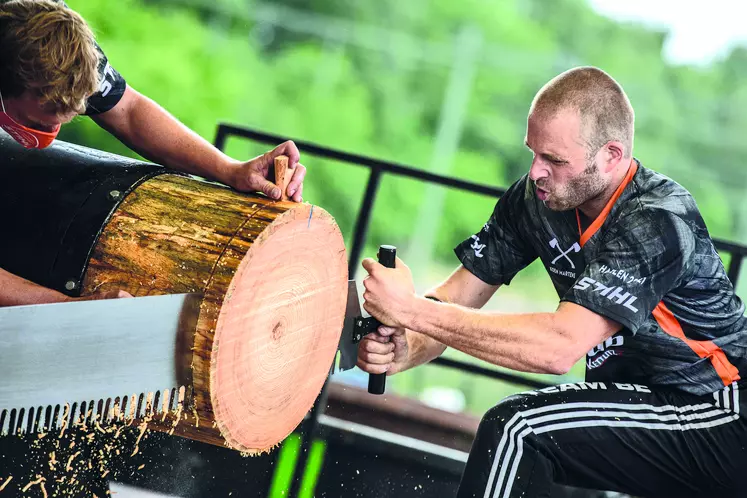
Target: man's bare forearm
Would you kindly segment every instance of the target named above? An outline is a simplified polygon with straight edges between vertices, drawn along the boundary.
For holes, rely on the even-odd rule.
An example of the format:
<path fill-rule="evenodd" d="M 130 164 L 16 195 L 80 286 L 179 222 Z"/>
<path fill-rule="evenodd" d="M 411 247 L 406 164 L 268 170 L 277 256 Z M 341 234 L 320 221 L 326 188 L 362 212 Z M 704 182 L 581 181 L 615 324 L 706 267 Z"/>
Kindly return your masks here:
<path fill-rule="evenodd" d="M 407 362 L 400 371 L 404 371 L 429 362 L 438 357 L 445 351 L 446 346 L 432 338 L 420 333 L 410 330 L 406 330 L 406 336 L 408 343 L 408 349 L 409 353 Z"/>
<path fill-rule="evenodd" d="M 0 307 L 35 304 L 62 302 L 72 300 L 67 296 L 59 292 L 39 285 L 4 270 L 0 268 Z"/>
<path fill-rule="evenodd" d="M 616 333 L 622 328 L 621 324 L 573 303 L 562 302 L 554 313 L 543 313 L 510 314 L 480 311 L 457 305 L 438 303 L 425 299 L 415 298 L 413 306 L 415 313 L 403 324 L 444 344 L 497 365 L 519 371 L 556 374 L 564 374 L 595 345 L 602 342 Z"/>
<path fill-rule="evenodd" d="M 495 292 L 499 286 L 490 286 L 478 284 L 477 279 L 464 269 L 460 267 L 443 283 L 425 293 L 427 300 L 446 303 L 453 303 L 474 308 L 481 308 Z M 446 350 L 447 346 L 434 338 L 416 331 L 407 329 L 406 335 L 408 340 L 409 356 L 407 364 L 404 370 L 427 363 L 440 356 Z"/>
<path fill-rule="evenodd" d="M 128 87 L 127 102 L 95 118 L 96 122 L 114 135 L 121 141 L 144 157 L 159 164 L 188 173 L 220 181 L 225 184 L 231 184 L 240 163 L 232 159 L 179 121 L 156 102 Z"/>
<path fill-rule="evenodd" d="M 561 328 L 557 326 L 554 313 L 509 314 L 490 313 L 471 309 L 456 305 L 437 303 L 427 300 L 419 300 L 419 311 L 412 322 L 412 328 L 444 344 L 491 363 L 518 371 L 541 373 L 564 373 L 565 360 L 568 356 L 566 351 L 573 348 L 572 337 L 566 336 Z"/>

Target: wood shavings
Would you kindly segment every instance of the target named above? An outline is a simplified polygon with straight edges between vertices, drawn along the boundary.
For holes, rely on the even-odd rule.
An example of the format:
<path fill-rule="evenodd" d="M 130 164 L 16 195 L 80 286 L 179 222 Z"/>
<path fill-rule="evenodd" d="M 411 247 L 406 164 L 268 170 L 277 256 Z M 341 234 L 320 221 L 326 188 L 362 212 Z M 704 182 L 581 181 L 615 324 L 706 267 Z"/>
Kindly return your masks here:
<path fill-rule="evenodd" d="M 37 476 L 37 480 L 29 482 L 22 490 L 23 492 L 27 492 L 32 486 L 40 484 L 44 481 L 44 478 L 40 476 Z"/>
<path fill-rule="evenodd" d="M 55 469 L 56 464 L 58 463 L 56 459 L 55 451 L 50 452 L 50 458 L 48 462 L 50 469 L 50 470 L 54 471 Z"/>
<path fill-rule="evenodd" d="M 61 431 L 59 436 L 57 437 L 60 439 L 63 437 L 68 425 L 68 419 L 70 412 L 70 405 L 66 403 L 65 408 L 63 414 L 63 418 Z"/>
<path fill-rule="evenodd" d="M 183 410 L 183 388 L 180 388 L 179 403 L 177 407 L 177 411 L 175 415 L 174 421 L 171 428 L 168 433 L 169 435 L 173 435 L 173 434 L 181 419 Z"/>
<path fill-rule="evenodd" d="M 199 421 L 200 419 L 195 407 L 193 405 L 192 410 L 193 414 L 195 418 L 195 427 L 198 428 L 199 428 Z"/>
<path fill-rule="evenodd" d="M 10 476 L 0 484 L 0 492 L 2 492 L 7 486 L 11 481 L 13 478 L 13 476 Z"/>
<path fill-rule="evenodd" d="M 138 468 L 137 470 L 142 470 L 145 466 L 145 464 L 141 464 Z"/>
<path fill-rule="evenodd" d="M 72 463 L 75 458 L 82 452 L 79 451 L 69 457 L 66 467 L 66 471 L 72 471 Z"/>

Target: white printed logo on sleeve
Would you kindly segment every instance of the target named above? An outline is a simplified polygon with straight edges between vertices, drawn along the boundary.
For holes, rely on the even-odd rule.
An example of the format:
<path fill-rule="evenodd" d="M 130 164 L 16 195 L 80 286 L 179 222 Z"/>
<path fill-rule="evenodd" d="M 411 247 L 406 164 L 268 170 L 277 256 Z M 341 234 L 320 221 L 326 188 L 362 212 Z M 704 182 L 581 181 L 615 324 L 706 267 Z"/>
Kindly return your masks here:
<path fill-rule="evenodd" d="M 617 335 L 607 339 L 590 350 L 587 354 L 587 369 L 590 370 L 599 367 L 605 363 L 610 357 L 622 354 L 619 350 L 624 344 L 624 337 L 621 335 Z"/>
<path fill-rule="evenodd" d="M 474 250 L 475 257 L 482 258 L 483 256 L 482 251 L 486 246 L 486 244 L 482 244 L 481 245 L 479 236 L 475 235 L 470 236 L 474 241 L 471 245 L 470 247 Z"/>
<path fill-rule="evenodd" d="M 601 265 L 600 269 L 600 273 L 609 275 L 614 276 L 621 280 L 627 284 L 636 284 L 643 285 L 647 279 L 646 277 L 637 278 L 629 273 L 621 269 L 615 270 L 605 265 Z"/>
<path fill-rule="evenodd" d="M 113 69 L 107 61 L 105 68 L 102 80 L 100 84 L 99 91 L 102 97 L 106 97 L 112 89 L 113 87 L 112 83 L 108 79 L 109 76 L 112 80 L 115 78 Z"/>
<path fill-rule="evenodd" d="M 607 286 L 589 277 L 584 277 L 574 285 L 573 289 L 584 290 L 591 289 L 591 291 L 597 293 L 613 302 L 623 306 L 628 309 L 636 313 L 640 310 L 632 305 L 637 299 L 637 297 L 632 295 L 619 286 Z"/>

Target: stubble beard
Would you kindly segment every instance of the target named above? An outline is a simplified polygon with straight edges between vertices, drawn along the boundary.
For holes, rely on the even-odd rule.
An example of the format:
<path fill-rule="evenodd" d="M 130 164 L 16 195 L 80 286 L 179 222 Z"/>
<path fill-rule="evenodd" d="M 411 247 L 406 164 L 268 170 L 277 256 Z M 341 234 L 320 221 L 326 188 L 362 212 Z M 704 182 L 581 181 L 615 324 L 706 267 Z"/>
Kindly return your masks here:
<path fill-rule="evenodd" d="M 554 211 L 565 211 L 577 208 L 588 201 L 602 194 L 606 187 L 604 180 L 601 176 L 597 165 L 592 160 L 587 162 L 587 168 L 575 177 L 571 178 L 562 189 L 555 190 L 550 197 L 545 203 L 547 207 Z"/>

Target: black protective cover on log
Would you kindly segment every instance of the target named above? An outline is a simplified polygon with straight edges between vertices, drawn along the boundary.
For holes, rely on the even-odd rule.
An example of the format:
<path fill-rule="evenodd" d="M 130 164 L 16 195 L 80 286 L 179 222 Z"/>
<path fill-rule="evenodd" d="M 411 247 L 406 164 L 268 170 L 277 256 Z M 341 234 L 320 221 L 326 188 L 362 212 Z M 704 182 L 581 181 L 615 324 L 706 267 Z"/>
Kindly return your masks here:
<path fill-rule="evenodd" d="M 0 129 L 0 211 L 3 215 L 0 248 L 0 268 L 40 284 L 74 296 L 79 295 L 81 282 L 92 250 L 108 219 L 128 193 L 146 179 L 169 171 L 160 166 L 60 141 L 43 150 L 26 150 Z"/>

